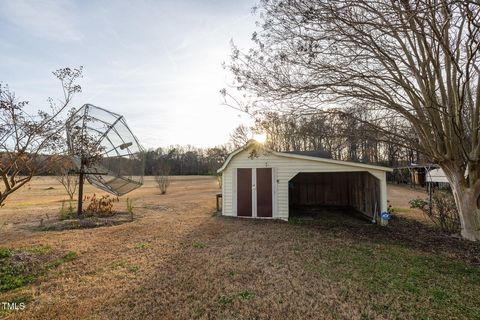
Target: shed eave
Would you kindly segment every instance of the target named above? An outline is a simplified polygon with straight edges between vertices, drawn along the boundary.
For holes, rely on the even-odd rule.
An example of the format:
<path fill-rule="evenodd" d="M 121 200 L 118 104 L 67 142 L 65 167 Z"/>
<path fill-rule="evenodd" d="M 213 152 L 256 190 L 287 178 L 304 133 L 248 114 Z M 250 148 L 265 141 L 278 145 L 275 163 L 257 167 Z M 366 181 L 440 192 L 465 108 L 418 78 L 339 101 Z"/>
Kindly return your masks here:
<path fill-rule="evenodd" d="M 301 155 L 296 154 L 279 152 L 275 151 L 271 151 L 271 153 L 277 156 L 295 159 L 314 161 L 324 163 L 328 163 L 346 166 L 355 167 L 372 170 L 377 170 L 387 172 L 393 172 L 392 168 L 367 164 L 338 160 Z M 244 146 L 237 149 L 230 153 L 222 166 L 217 171 L 217 173 L 222 173 L 226 169 L 228 165 L 235 156 L 243 151 L 247 149 L 254 144 L 258 144 L 258 142 L 254 140 L 249 140 Z"/>
<path fill-rule="evenodd" d="M 228 165 L 231 160 L 239 153 L 249 148 L 251 145 L 259 143 L 257 141 L 253 140 L 249 140 L 245 145 L 239 148 L 238 148 L 229 154 L 223 165 L 217 171 L 217 173 L 220 173 L 224 171 Z"/>

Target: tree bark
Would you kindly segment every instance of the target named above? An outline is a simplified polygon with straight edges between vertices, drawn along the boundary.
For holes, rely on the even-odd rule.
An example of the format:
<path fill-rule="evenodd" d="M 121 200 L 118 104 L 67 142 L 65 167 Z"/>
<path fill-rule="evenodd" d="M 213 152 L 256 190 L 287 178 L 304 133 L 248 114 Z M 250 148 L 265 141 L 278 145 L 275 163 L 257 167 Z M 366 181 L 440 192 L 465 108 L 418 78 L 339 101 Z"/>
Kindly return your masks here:
<path fill-rule="evenodd" d="M 472 183 L 468 183 L 468 179 L 465 178 L 465 171 L 460 168 L 455 168 L 455 165 L 441 165 L 450 183 L 457 207 L 459 215 L 461 228 L 461 236 L 466 239 L 473 241 L 480 241 L 480 181 L 473 181 Z"/>

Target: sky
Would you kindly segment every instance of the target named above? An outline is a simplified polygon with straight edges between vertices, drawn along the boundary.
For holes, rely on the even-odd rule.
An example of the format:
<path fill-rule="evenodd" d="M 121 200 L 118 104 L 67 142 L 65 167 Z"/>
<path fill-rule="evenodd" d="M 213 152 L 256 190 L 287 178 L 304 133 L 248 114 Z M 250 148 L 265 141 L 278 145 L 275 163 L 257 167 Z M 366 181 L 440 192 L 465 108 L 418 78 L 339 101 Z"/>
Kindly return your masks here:
<path fill-rule="evenodd" d="M 32 109 L 47 109 L 47 97 L 61 98 L 61 87 L 51 72 L 62 67 L 84 67 L 84 76 L 80 81 L 83 92 L 75 97 L 72 106 L 79 107 L 87 102 L 123 115 L 132 130 L 146 149 L 177 144 L 207 147 L 226 143 L 231 132 L 240 124 L 252 124 L 252 118 L 224 105 L 219 90 L 228 86 L 231 80 L 229 72 L 222 68 L 222 62 L 229 62 L 231 39 L 242 49 L 248 49 L 256 18 L 250 9 L 255 5 L 255 0 L 146 0 L 140 1 L 0 0 L 0 82 L 9 86 L 21 100 L 28 100 Z"/>

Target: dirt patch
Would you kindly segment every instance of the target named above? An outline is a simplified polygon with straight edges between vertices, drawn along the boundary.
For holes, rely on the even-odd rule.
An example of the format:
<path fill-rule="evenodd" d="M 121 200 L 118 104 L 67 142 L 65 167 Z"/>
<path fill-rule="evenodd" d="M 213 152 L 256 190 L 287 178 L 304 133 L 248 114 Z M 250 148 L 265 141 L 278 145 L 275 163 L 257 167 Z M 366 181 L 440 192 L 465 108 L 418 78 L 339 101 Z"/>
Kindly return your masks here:
<path fill-rule="evenodd" d="M 83 229 L 103 227 L 114 226 L 126 223 L 132 222 L 134 219 L 133 215 L 126 213 L 116 213 L 111 215 L 105 216 L 88 216 L 80 219 L 76 218 L 72 219 L 58 219 L 42 220 L 39 226 L 35 229 L 39 231 L 58 231 L 78 229 Z"/>
<path fill-rule="evenodd" d="M 397 215 L 431 225 L 433 224 L 425 214 L 418 209 L 414 209 L 410 208 L 409 200 L 420 199 L 427 199 L 428 195 L 425 188 L 417 187 L 418 188 L 413 188 L 407 185 L 388 184 L 387 188 L 388 192 L 388 199 L 389 203 L 392 207 Z"/>

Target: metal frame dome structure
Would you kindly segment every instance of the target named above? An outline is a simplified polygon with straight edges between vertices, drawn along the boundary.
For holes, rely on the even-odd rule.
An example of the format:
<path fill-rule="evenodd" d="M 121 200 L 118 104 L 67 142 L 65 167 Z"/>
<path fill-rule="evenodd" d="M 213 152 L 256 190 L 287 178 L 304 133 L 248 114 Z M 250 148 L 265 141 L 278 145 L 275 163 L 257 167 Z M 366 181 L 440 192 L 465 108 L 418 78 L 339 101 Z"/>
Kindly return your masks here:
<path fill-rule="evenodd" d="M 143 185 L 144 165 L 145 167 L 144 150 L 138 140 L 128 127 L 123 116 L 90 104 L 86 104 L 71 114 L 66 123 L 67 141 L 71 158 L 79 170 L 80 177 L 78 214 L 82 213 L 81 204 L 83 196 L 83 176 L 91 183 L 98 188 L 118 196 L 123 195 L 136 189 Z"/>

